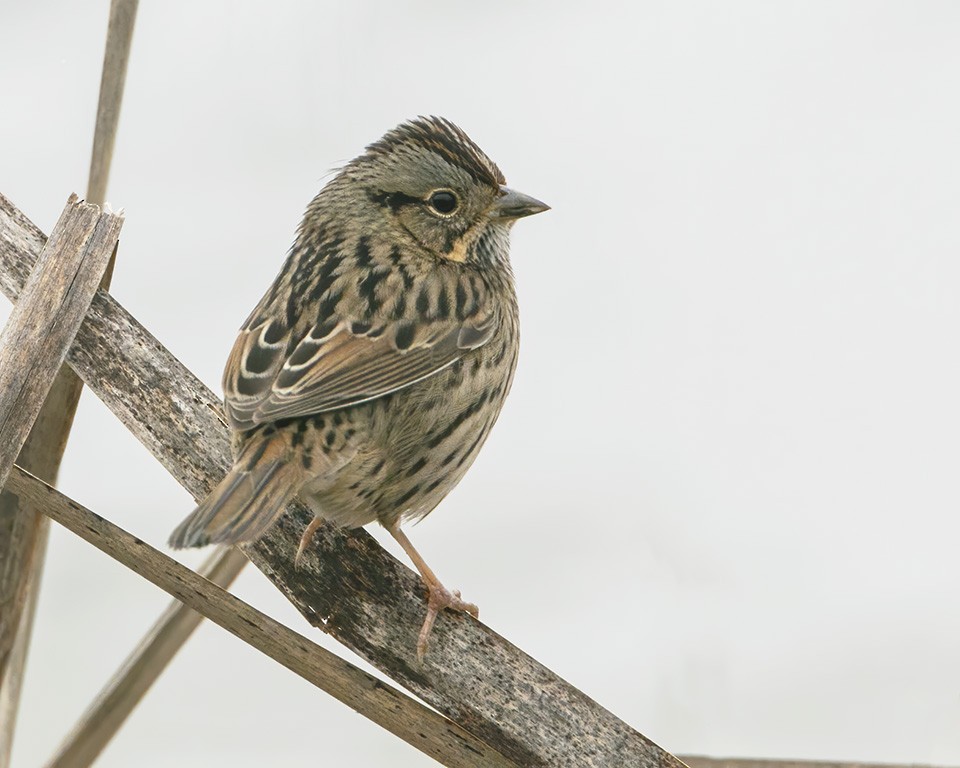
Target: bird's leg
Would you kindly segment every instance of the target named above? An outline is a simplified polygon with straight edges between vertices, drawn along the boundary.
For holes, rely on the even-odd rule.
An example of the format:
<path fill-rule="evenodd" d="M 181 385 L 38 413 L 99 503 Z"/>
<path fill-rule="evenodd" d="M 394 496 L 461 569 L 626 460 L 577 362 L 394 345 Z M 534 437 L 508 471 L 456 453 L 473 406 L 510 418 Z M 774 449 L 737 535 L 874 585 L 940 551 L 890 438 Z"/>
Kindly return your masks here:
<path fill-rule="evenodd" d="M 418 638 L 417 647 L 417 658 L 422 660 L 426 652 L 430 634 L 437 615 L 445 608 L 466 612 L 477 618 L 478 614 L 477 606 L 462 600 L 459 591 L 451 591 L 444 587 L 402 530 L 401 531 L 399 521 L 386 527 L 388 531 L 399 544 L 410 558 L 419 572 L 428 590 L 428 611 Z"/>
<path fill-rule="evenodd" d="M 298 569 L 303 554 L 311 542 L 316 531 L 323 523 L 324 519 L 320 517 L 314 517 L 306 527 L 299 543 L 297 551 L 294 560 L 294 568 Z"/>

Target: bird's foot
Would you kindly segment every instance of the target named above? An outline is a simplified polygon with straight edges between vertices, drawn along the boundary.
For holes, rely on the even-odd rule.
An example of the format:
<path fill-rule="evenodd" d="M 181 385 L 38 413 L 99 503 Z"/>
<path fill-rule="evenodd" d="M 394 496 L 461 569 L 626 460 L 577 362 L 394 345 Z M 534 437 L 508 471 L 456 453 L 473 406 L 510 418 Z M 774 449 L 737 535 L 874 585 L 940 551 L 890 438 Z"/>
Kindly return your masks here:
<path fill-rule="evenodd" d="M 478 607 L 461 599 L 459 590 L 450 591 L 438 582 L 428 583 L 426 585 L 428 589 L 428 609 L 423 625 L 419 634 L 416 648 L 418 661 L 422 661 L 427 651 L 429 638 L 435 621 L 440 612 L 447 608 L 468 613 L 477 619 L 479 614 Z"/>

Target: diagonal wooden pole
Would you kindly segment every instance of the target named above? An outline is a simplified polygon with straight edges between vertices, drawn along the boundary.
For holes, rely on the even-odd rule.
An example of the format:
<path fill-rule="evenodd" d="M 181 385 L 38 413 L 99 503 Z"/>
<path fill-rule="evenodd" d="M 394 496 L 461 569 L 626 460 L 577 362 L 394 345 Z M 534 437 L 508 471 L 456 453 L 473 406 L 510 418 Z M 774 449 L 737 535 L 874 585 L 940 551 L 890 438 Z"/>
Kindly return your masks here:
<path fill-rule="evenodd" d="M 46 768 L 84 768 L 92 764 L 117 732 L 140 701 L 204 618 L 187 605 L 175 599 L 165 611 L 96 697 L 64 740 Z M 224 548 L 211 555 L 197 574 L 219 587 L 225 588 L 230 585 L 249 561 L 238 549 Z"/>
<path fill-rule="evenodd" d="M 138 5 L 138 0 L 112 0 L 110 10 L 93 144 L 87 190 L 87 201 L 102 205 L 105 200 L 125 85 L 127 69 Z M 110 280 L 108 276 L 104 289 L 109 286 Z"/>
<path fill-rule="evenodd" d="M 113 253 L 122 224 L 122 215 L 102 214 L 98 206 L 81 202 L 72 194 L 0 336 L 0 489 L 4 486 L 8 475 L 39 413 L 48 392 L 87 311 Z"/>
<path fill-rule="evenodd" d="M 0 768 L 9 766 L 20 694 L 48 532 L 47 519 L 41 514 L 20 504 L 16 496 L 3 491 L 0 495 L 0 606 Z M 95 204 L 103 204 L 119 115 L 138 0 L 112 0 L 87 200 Z M 17 460 L 20 465 L 46 481 L 55 483 L 82 387 L 81 380 L 65 365 L 60 370 Z M 113 268 L 112 258 L 103 279 L 103 286 L 108 288 Z"/>
<path fill-rule="evenodd" d="M 697 755 L 683 755 L 679 757 L 691 768 L 932 768 L 929 764 L 915 763 L 908 764 L 857 762 L 846 762 L 811 760 L 768 759 L 746 758 L 716 758 Z"/>
<path fill-rule="evenodd" d="M 62 525 L 217 624 L 416 748 L 452 768 L 517 768 L 516 764 L 508 760 L 449 720 L 269 617 L 113 524 L 87 509 L 17 467 L 8 481 L 12 488 Z"/>

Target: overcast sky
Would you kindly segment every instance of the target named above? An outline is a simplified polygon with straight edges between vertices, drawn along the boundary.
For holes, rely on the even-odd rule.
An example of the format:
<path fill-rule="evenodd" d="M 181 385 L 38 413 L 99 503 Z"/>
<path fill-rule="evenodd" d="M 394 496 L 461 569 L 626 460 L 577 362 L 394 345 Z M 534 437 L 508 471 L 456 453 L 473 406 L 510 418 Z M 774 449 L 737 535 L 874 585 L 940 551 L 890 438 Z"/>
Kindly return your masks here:
<path fill-rule="evenodd" d="M 441 114 L 459 123 L 502 168 L 512 186 L 551 203 L 553 211 L 516 225 L 512 251 L 522 309 L 523 345 L 515 386 L 497 428 L 465 481 L 411 536 L 443 581 L 480 605 L 483 620 L 671 752 L 960 765 L 960 357 L 960 87 L 960 4 L 946 2 L 512 3 L 236 2 L 141 2 L 108 198 L 127 212 L 113 290 L 119 301 L 215 390 L 235 331 L 277 272 L 304 206 L 334 169 L 396 123 L 419 114 Z M 434 763 L 213 625 L 201 628 L 104 754 L 100 766 L 339 765 L 427 766 Z M 0 190 L 48 232 L 71 192 L 85 189 L 109 3 L 0 0 Z M 61 529 L 53 529 L 14 755 L 16 768 L 40 765 L 169 600 L 164 594 Z M 60 478 L 64 491 L 159 548 L 193 502 L 95 398 L 84 394 Z M 351 655 L 308 625 L 252 567 L 234 587 L 238 595 L 340 654 Z M 177 556 L 196 566 L 207 552 Z"/>

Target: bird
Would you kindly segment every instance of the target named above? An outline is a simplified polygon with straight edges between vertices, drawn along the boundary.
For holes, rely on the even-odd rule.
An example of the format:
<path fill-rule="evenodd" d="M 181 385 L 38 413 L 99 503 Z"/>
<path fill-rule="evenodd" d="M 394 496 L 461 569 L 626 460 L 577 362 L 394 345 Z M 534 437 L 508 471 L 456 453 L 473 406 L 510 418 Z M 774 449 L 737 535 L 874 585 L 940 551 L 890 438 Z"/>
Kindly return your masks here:
<path fill-rule="evenodd" d="M 173 548 L 253 542 L 267 531 L 296 496 L 315 514 L 298 544 L 297 564 L 324 520 L 350 529 L 377 522 L 391 534 L 417 568 L 427 589 L 427 613 L 417 639 L 416 654 L 422 661 L 436 617 L 446 608 L 479 616 L 477 607 L 443 585 L 412 544 L 400 524 L 424 518 L 456 486 L 472 464 L 498 417 L 513 380 L 519 351 L 518 301 L 509 256 L 510 230 L 518 219 L 549 210 L 549 205 L 508 187 L 500 169 L 456 124 L 442 117 L 420 117 L 394 127 L 344 166 L 309 203 L 278 276 L 241 327 L 223 373 L 224 412 L 232 434 L 233 465 L 221 482 L 170 535 Z"/>

